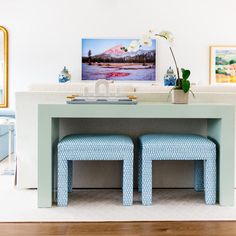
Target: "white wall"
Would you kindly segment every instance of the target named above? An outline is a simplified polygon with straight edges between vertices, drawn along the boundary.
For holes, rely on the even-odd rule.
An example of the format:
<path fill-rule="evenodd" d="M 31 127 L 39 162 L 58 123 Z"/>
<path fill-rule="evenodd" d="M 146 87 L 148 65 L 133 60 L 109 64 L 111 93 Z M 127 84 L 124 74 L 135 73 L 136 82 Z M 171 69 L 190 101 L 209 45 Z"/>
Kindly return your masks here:
<path fill-rule="evenodd" d="M 81 37 L 138 37 L 151 28 L 159 30 L 166 29 L 172 31 L 176 39 L 174 48 L 180 67 L 190 68 L 192 72 L 192 80 L 201 84 L 208 84 L 209 45 L 219 44 L 228 45 L 236 44 L 236 31 L 234 25 L 236 4 L 236 0 L 177 0 L 78 0 L 0 0 L 0 24 L 6 27 L 9 31 L 10 63 L 10 106 L 14 107 L 14 92 L 26 89 L 30 83 L 47 82 L 57 82 L 57 77 L 64 64 L 68 66 L 74 81 L 78 81 L 80 77 L 81 49 Z M 165 43 L 160 41 L 158 54 L 159 78 L 164 74 L 167 68 L 173 62 Z"/>

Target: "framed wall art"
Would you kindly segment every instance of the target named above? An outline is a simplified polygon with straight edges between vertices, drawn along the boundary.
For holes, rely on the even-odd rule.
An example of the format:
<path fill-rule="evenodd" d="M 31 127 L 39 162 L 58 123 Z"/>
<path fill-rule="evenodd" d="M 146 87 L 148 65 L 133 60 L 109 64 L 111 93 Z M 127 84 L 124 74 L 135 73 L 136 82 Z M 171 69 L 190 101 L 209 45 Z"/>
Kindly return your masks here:
<path fill-rule="evenodd" d="M 127 51 L 128 48 L 133 39 L 82 39 L 82 81 L 89 81 L 101 79 L 121 81 L 152 81 L 152 82 L 156 80 L 156 40 L 152 40 L 152 45 L 147 47 L 141 47 L 134 51 Z"/>
<path fill-rule="evenodd" d="M 223 85 L 236 85 L 236 46 L 210 46 L 210 84 L 213 85 L 218 85 L 216 84 Z"/>

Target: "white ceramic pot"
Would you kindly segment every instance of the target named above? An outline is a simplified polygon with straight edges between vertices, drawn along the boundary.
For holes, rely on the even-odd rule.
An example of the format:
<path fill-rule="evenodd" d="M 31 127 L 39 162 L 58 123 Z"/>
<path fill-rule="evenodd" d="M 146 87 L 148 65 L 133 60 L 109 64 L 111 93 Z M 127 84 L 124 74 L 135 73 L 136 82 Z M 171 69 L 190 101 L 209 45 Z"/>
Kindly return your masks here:
<path fill-rule="evenodd" d="M 171 99 L 173 104 L 187 104 L 188 102 L 189 92 L 185 93 L 184 92 L 182 89 L 173 89 L 171 93 L 172 93 Z"/>

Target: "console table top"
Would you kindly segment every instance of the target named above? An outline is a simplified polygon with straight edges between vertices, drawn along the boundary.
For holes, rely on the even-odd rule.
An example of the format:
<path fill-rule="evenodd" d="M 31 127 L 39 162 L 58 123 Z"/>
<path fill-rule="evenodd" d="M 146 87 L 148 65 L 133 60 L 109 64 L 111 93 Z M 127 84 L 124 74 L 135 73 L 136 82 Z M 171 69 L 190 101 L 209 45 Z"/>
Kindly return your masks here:
<path fill-rule="evenodd" d="M 179 104 L 164 103 L 152 102 L 140 102 L 135 105 L 111 104 L 39 104 L 38 107 L 39 111 L 44 113 L 52 117 L 80 117 L 101 118 L 105 117 L 110 118 L 133 118 L 137 117 L 142 118 L 196 118 L 221 118 L 226 116 L 230 116 L 228 112 L 234 112 L 234 105 L 221 103 L 201 103 Z"/>

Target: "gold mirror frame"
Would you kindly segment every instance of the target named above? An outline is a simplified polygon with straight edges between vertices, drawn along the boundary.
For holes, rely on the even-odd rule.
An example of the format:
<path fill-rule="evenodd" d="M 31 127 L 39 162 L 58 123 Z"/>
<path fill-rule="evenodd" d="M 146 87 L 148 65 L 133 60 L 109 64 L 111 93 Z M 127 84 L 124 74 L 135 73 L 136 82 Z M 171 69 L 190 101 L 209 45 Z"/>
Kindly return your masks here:
<path fill-rule="evenodd" d="M 0 108 L 4 108 L 8 107 L 8 31 L 2 26 L 0 26 L 0 31 L 4 32 L 3 33 L 4 39 L 4 102 L 0 104 Z"/>

